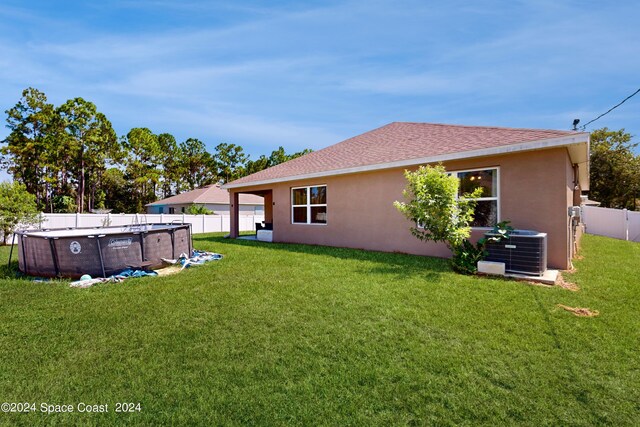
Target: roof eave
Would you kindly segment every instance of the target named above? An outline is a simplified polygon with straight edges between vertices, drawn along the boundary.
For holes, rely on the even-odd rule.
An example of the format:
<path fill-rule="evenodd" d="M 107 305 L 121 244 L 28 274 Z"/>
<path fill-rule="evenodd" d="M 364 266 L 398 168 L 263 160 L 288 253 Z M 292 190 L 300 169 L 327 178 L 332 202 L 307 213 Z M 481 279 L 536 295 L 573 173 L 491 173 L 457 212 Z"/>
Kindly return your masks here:
<path fill-rule="evenodd" d="M 586 161 L 588 166 L 589 132 L 582 132 L 566 136 L 525 142 L 517 144 L 466 151 L 412 159 L 333 170 L 328 170 L 298 175 L 234 184 L 233 182 L 222 185 L 221 188 L 226 189 L 240 188 L 306 179 L 318 178 L 327 176 L 348 174 L 419 165 L 424 164 L 488 156 L 561 147 L 567 147 L 586 143 L 587 151 Z"/>

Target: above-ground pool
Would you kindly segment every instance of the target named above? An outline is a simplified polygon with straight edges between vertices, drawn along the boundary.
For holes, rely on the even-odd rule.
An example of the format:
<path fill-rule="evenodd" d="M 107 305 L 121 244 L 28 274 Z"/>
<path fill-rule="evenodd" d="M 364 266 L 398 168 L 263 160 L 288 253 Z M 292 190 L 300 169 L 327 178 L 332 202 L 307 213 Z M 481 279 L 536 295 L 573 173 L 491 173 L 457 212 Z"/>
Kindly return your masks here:
<path fill-rule="evenodd" d="M 15 233 L 18 239 L 19 269 L 25 274 L 44 277 L 63 277 L 78 278 L 85 274 L 95 277 L 107 277 L 127 268 L 157 268 L 163 264 L 162 258 L 175 259 L 183 253 L 189 255 L 192 249 L 190 224 L 144 224 L 124 226 L 41 230 L 22 230 Z"/>

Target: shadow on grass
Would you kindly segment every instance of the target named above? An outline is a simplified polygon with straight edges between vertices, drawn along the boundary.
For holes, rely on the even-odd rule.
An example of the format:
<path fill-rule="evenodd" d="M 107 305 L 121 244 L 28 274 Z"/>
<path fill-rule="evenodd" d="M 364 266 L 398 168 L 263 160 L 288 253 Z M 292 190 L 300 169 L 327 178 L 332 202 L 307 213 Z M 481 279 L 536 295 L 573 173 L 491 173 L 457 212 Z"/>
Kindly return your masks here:
<path fill-rule="evenodd" d="M 359 273 L 392 275 L 398 278 L 406 278 L 410 276 L 419 276 L 424 279 L 437 279 L 443 274 L 452 272 L 449 262 L 445 259 L 416 255 L 382 252 L 348 248 L 290 243 L 269 243 L 252 240 L 234 239 L 226 239 L 220 236 L 194 237 L 194 246 L 199 241 L 227 246 L 238 246 L 270 251 L 288 252 L 319 256 L 328 256 L 344 260 L 362 261 L 369 264 L 358 270 Z"/>
<path fill-rule="evenodd" d="M 19 272 L 18 261 L 12 261 L 9 265 L 6 260 L 2 260 L 4 261 L 0 265 L 0 279 L 17 279 L 22 277 L 22 273 Z"/>
<path fill-rule="evenodd" d="M 218 246 L 230 246 L 252 248 L 269 251 L 286 252 L 316 256 L 328 256 L 347 261 L 363 261 L 362 267 L 358 267 L 353 271 L 362 274 L 385 275 L 391 280 L 398 280 L 416 277 L 426 280 L 438 280 L 442 274 L 452 273 L 448 260 L 424 256 L 395 253 L 380 252 L 356 249 L 314 245 L 279 243 L 269 243 L 250 240 L 234 239 L 226 239 L 221 235 L 193 236 L 194 247 L 198 249 L 198 242 L 205 242 Z M 19 272 L 17 259 L 15 253 L 11 265 L 7 265 L 8 256 L 0 256 L 0 279 L 28 279 Z M 215 248 L 216 252 L 225 252 L 221 249 Z"/>

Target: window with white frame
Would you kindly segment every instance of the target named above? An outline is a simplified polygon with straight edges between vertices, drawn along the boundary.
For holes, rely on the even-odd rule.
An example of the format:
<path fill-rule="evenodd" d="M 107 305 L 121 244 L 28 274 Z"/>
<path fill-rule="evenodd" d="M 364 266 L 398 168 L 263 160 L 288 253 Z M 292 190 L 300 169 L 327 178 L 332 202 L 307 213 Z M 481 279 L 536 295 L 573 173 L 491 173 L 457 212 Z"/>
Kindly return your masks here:
<path fill-rule="evenodd" d="M 499 172 L 498 168 L 492 168 L 488 169 L 481 169 L 451 172 L 452 175 L 457 177 L 460 181 L 459 191 L 458 196 L 471 193 L 478 188 L 482 189 L 481 196 L 476 199 L 476 206 L 474 212 L 474 219 L 471 224 L 472 227 L 493 227 L 499 220 L 499 199 L 498 176 Z"/>
<path fill-rule="evenodd" d="M 313 186 L 292 188 L 291 192 L 292 210 L 292 224 L 327 224 L 327 189 L 325 184 L 319 186 Z"/>

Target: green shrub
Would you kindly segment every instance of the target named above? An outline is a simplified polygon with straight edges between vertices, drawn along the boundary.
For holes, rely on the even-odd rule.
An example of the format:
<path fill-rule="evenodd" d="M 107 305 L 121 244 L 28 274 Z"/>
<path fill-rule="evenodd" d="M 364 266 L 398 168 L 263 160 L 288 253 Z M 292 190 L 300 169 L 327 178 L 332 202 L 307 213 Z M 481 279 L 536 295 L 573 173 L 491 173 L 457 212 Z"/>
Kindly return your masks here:
<path fill-rule="evenodd" d="M 451 265 L 454 271 L 464 274 L 475 274 L 477 271 L 477 262 L 483 260 L 487 253 L 483 244 L 479 242 L 475 245 L 465 238 L 462 243 L 452 248 L 452 252 Z"/>
<path fill-rule="evenodd" d="M 477 263 L 485 258 L 488 253 L 486 250 L 486 243 L 491 242 L 498 243 L 504 239 L 508 239 L 514 228 L 509 225 L 511 221 L 502 221 L 495 225 L 491 233 L 496 236 L 482 237 L 475 245 L 465 238 L 462 243 L 452 248 L 452 255 L 451 264 L 454 271 L 464 274 L 475 274 L 477 271 Z"/>
<path fill-rule="evenodd" d="M 192 215 L 210 215 L 214 213 L 214 212 L 208 209 L 203 205 L 199 205 L 193 204 L 194 205 L 190 205 L 186 210 L 186 213 Z"/>
<path fill-rule="evenodd" d="M 439 164 L 435 166 L 421 166 L 415 172 L 405 171 L 407 186 L 403 192 L 406 202 L 395 201 L 394 205 L 401 213 L 417 226 L 410 228 L 411 233 L 420 240 L 426 241 L 443 242 L 448 245 L 450 249 L 460 245 L 462 241 L 468 237 L 471 231 L 470 224 L 473 218 L 475 203 L 474 199 L 479 197 L 482 191 L 479 187 L 474 192 L 458 197 L 460 183 L 457 178 L 448 174 L 443 165 Z"/>
<path fill-rule="evenodd" d="M 57 195 L 53 197 L 53 209 L 55 213 L 73 213 L 77 212 L 77 207 L 76 203 L 75 198 L 65 195 Z"/>
<path fill-rule="evenodd" d="M 18 228 L 37 224 L 41 222 L 41 218 L 37 206 L 35 196 L 28 192 L 25 185 L 14 181 L 15 182 L 0 182 L 0 235 L 2 239 L 2 244 L 6 245 L 8 242 L 8 237 Z"/>

